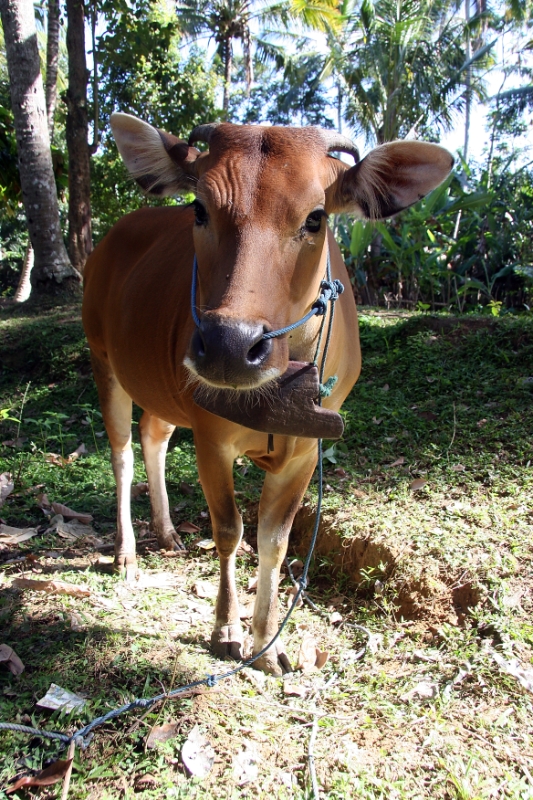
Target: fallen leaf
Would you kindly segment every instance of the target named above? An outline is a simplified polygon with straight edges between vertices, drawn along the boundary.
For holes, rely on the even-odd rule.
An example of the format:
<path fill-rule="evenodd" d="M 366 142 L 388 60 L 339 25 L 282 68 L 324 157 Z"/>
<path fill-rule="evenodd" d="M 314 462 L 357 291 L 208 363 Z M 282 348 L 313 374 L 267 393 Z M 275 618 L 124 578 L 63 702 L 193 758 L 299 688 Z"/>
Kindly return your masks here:
<path fill-rule="evenodd" d="M 309 689 L 305 687 L 298 684 L 293 683 L 290 681 L 283 681 L 283 694 L 286 696 L 305 697 L 309 690 Z"/>
<path fill-rule="evenodd" d="M 46 494 L 47 493 L 39 493 L 36 497 L 35 502 L 41 509 L 46 510 L 50 509 L 50 502 Z"/>
<path fill-rule="evenodd" d="M 303 672 L 311 672 L 315 667 L 317 656 L 317 645 L 313 636 L 307 633 L 303 636 L 299 651 L 296 669 L 300 669 Z"/>
<path fill-rule="evenodd" d="M 38 772 L 32 776 L 26 776 L 21 778 L 14 784 L 5 790 L 6 794 L 12 793 L 25 786 L 46 786 L 54 784 L 62 780 L 69 769 L 73 759 L 59 760 L 53 763 L 46 768 Z"/>
<path fill-rule="evenodd" d="M 316 651 L 316 655 L 315 668 L 319 670 L 323 668 L 329 659 L 329 651 L 320 651 L 317 647 Z"/>
<path fill-rule="evenodd" d="M 412 481 L 409 487 L 411 491 L 418 491 L 423 488 L 426 484 L 427 480 L 419 478 Z"/>
<path fill-rule="evenodd" d="M 461 464 L 455 464 L 457 465 L 452 465 L 450 469 L 453 471 L 458 472 L 462 472 L 466 470 L 465 466 Z"/>
<path fill-rule="evenodd" d="M 437 684 L 426 681 L 421 681 L 408 692 L 400 696 L 400 699 L 405 702 L 410 701 L 415 695 L 423 699 L 434 699 L 438 694 L 438 688 Z"/>
<path fill-rule="evenodd" d="M 372 419 L 373 423 L 377 425 L 380 425 L 382 421 L 382 418 L 376 418 L 375 415 Z"/>
<path fill-rule="evenodd" d="M 61 515 L 64 520 L 76 520 L 87 525 L 93 521 L 93 516 L 89 514 L 81 512 L 77 512 L 60 503 L 52 502 L 51 507 L 55 514 Z"/>
<path fill-rule="evenodd" d="M 23 663 L 12 648 L 5 644 L 1 644 L 0 647 L 0 663 L 2 663 L 10 670 L 13 675 L 18 675 L 22 673 L 25 668 Z"/>
<path fill-rule="evenodd" d="M 258 779 L 258 755 L 253 745 L 248 745 L 245 749 L 233 756 L 232 763 L 234 780 L 241 786 L 254 781 Z"/>
<path fill-rule="evenodd" d="M 72 463 L 79 458 L 79 456 L 88 452 L 84 444 L 82 442 L 76 450 L 71 453 L 67 459 L 68 463 Z"/>
<path fill-rule="evenodd" d="M 155 748 L 158 743 L 162 743 L 174 738 L 178 733 L 178 722 L 171 722 L 169 723 L 165 723 L 160 726 L 154 726 L 150 732 L 146 742 L 146 748 L 151 749 Z"/>
<path fill-rule="evenodd" d="M 22 436 L 15 439 L 7 440 L 3 441 L 2 444 L 7 447 L 11 447 L 19 450 L 28 439 L 27 437 Z"/>
<path fill-rule="evenodd" d="M 211 539 L 202 539 L 200 540 L 196 540 L 193 545 L 201 549 L 206 550 L 210 550 L 215 548 L 215 542 Z"/>
<path fill-rule="evenodd" d="M 88 536 L 92 536 L 96 533 L 92 527 L 75 519 L 69 522 L 65 522 L 61 514 L 56 514 L 51 520 L 51 524 L 45 533 L 56 532 L 62 538 L 72 541 Z"/>
<path fill-rule="evenodd" d="M 245 605 L 240 605 L 239 614 L 239 618 L 242 620 L 252 619 L 255 605 L 255 601 L 253 600 Z"/>
<path fill-rule="evenodd" d="M 381 387 L 382 391 L 389 391 L 390 386 L 388 385 L 390 384 L 386 384 Z"/>
<path fill-rule="evenodd" d="M 142 788 L 143 786 L 156 785 L 157 781 L 156 777 L 150 774 L 145 774 L 135 779 L 135 788 Z"/>
<path fill-rule="evenodd" d="M 236 556 L 249 555 L 255 555 L 254 549 L 242 538 L 236 552 Z"/>
<path fill-rule="evenodd" d="M 518 680 L 521 686 L 529 692 L 533 693 L 533 669 L 521 665 L 517 659 L 512 659 L 508 661 L 494 651 L 492 654 L 494 660 L 498 665 L 502 669 L 510 675 Z"/>
<path fill-rule="evenodd" d="M 437 415 L 433 412 L 429 411 L 422 411 L 417 414 L 421 419 L 423 419 L 427 421 L 433 421 L 437 419 Z"/>
<path fill-rule="evenodd" d="M 258 576 L 253 576 L 248 579 L 247 588 L 247 592 L 256 592 L 257 590 L 258 580 Z"/>
<path fill-rule="evenodd" d="M 177 532 L 182 533 L 186 533 L 190 534 L 197 533 L 201 529 L 194 524 L 190 522 L 185 521 L 180 524 L 177 529 Z"/>
<path fill-rule="evenodd" d="M 182 480 L 179 484 L 179 488 L 181 492 L 189 496 L 193 494 L 194 492 L 194 487 Z"/>
<path fill-rule="evenodd" d="M 339 623 L 342 622 L 343 618 L 341 614 L 337 611 L 333 611 L 329 616 L 329 620 L 330 624 L 334 625 Z"/>
<path fill-rule="evenodd" d="M 405 458 L 403 456 L 401 457 L 400 457 L 395 461 L 389 465 L 388 466 L 389 468 L 393 468 L 398 466 L 402 466 L 405 462 Z"/>
<path fill-rule="evenodd" d="M 56 710 L 60 709 L 68 713 L 75 709 L 80 709 L 84 707 L 86 703 L 85 699 L 53 683 L 52 682 L 45 696 L 41 700 L 37 701 L 37 706 L 51 710 Z"/>
<path fill-rule="evenodd" d="M 203 598 L 216 598 L 218 591 L 217 586 L 207 581 L 203 580 L 197 580 L 193 586 L 193 590 L 198 597 Z"/>
<path fill-rule="evenodd" d="M 75 612 L 69 612 L 69 616 L 71 624 L 71 629 L 76 632 L 80 632 L 84 630 L 86 626 L 81 616 Z"/>
<path fill-rule="evenodd" d="M 0 474 L 0 506 L 2 506 L 9 495 L 10 495 L 14 488 L 14 484 L 10 473 L 5 472 L 5 473 Z"/>
<path fill-rule="evenodd" d="M 288 596 L 287 603 L 289 607 L 292 605 L 300 587 L 298 586 L 291 586 L 287 594 Z M 300 607 L 303 603 L 302 595 L 300 594 L 297 602 L 295 607 Z"/>
<path fill-rule="evenodd" d="M 38 531 L 34 528 L 27 528 L 21 529 L 2 524 L 0 524 L 0 543 L 7 544 L 18 544 L 28 540 L 37 535 Z"/>
<path fill-rule="evenodd" d="M 42 591 L 49 594 L 64 594 L 77 597 L 91 596 L 91 591 L 85 587 L 68 583 L 58 580 L 41 580 L 22 578 L 15 578 L 12 582 L 12 587 L 22 589 L 27 589 L 37 591 Z"/>
<path fill-rule="evenodd" d="M 187 770 L 193 777 L 204 778 L 208 775 L 212 768 L 215 760 L 215 753 L 209 741 L 200 731 L 196 724 L 189 734 L 182 748 L 181 755 L 182 760 Z"/>
<path fill-rule="evenodd" d="M 476 423 L 479 428 L 483 427 L 487 422 L 487 419 L 481 419 Z"/>
<path fill-rule="evenodd" d="M 146 482 L 139 482 L 131 486 L 131 498 L 134 499 L 142 495 L 149 495 L 149 484 Z"/>

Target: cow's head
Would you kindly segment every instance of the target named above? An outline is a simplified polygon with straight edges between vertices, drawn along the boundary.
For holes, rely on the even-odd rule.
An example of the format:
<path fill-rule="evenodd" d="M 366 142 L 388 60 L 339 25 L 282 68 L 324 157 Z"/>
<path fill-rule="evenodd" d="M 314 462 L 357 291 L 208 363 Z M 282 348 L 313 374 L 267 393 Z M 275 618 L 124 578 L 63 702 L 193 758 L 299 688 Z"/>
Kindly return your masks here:
<path fill-rule="evenodd" d="M 325 271 L 327 215 L 334 212 L 349 212 L 372 220 L 388 217 L 416 202 L 443 181 L 454 163 L 449 153 L 437 145 L 401 140 L 374 149 L 360 162 L 354 145 L 346 138 L 319 128 L 238 126 L 226 123 L 196 127 L 187 143 L 126 114 L 114 114 L 111 121 L 117 145 L 129 170 L 144 190 L 158 196 L 194 191 L 194 239 L 199 271 L 197 305 L 201 323 L 190 341 L 186 363 L 190 371 L 205 383 L 221 388 L 254 389 L 284 373 L 290 356 L 289 338 L 263 339 L 263 333 L 281 328 L 304 316 L 315 300 Z M 357 162 L 352 167 L 329 155 L 333 151 L 350 151 Z M 201 153 L 191 145 L 199 141 L 208 142 L 209 151 Z"/>

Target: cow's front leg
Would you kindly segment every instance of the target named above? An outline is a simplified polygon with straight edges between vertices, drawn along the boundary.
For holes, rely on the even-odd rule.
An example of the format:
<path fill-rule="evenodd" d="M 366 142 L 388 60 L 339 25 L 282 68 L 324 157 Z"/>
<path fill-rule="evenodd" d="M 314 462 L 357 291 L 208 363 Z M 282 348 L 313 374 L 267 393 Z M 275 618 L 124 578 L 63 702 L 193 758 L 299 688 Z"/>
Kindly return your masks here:
<path fill-rule="evenodd" d="M 160 548 L 166 550 L 183 550 L 184 546 L 170 518 L 168 498 L 165 481 L 165 461 L 169 440 L 176 426 L 166 422 L 145 411 L 140 422 L 140 431 L 143 454 L 149 486 L 151 509 L 151 524 Z"/>
<path fill-rule="evenodd" d="M 295 514 L 314 470 L 316 462 L 316 453 L 314 450 L 292 459 L 280 474 L 268 474 L 265 480 L 259 508 L 258 539 L 259 567 L 257 594 L 253 617 L 254 655 L 258 653 L 271 641 L 278 629 L 278 588 L 280 568 L 286 554 L 289 535 Z M 271 648 L 254 663 L 254 667 L 277 676 L 292 669 L 280 638 Z"/>
<path fill-rule="evenodd" d="M 216 606 L 216 618 L 211 640 L 212 650 L 218 657 L 240 659 L 242 655 L 243 636 L 235 577 L 235 564 L 237 548 L 241 539 L 243 528 L 242 520 L 234 501 L 233 463 L 236 454 L 231 446 L 226 448 L 218 444 L 212 444 L 203 437 L 195 437 L 197 461 L 200 479 L 210 512 L 214 539 L 219 557 L 220 567 L 220 580 Z"/>
<path fill-rule="evenodd" d="M 131 518 L 131 487 L 134 470 L 134 465 L 131 436 L 132 400 L 118 382 L 108 363 L 93 356 L 92 360 L 93 370 L 98 390 L 103 419 L 110 443 L 112 454 L 112 464 L 117 490 L 117 531 L 115 539 L 115 551 L 114 568 L 130 581 L 136 577 L 137 571 L 135 540 Z"/>

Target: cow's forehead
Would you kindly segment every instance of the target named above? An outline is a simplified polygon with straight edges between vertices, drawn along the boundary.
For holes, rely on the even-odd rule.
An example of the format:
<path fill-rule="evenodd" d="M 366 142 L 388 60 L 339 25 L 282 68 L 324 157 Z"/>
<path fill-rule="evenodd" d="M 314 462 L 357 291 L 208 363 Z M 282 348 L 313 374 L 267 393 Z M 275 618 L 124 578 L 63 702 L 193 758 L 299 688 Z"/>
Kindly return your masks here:
<path fill-rule="evenodd" d="M 266 192 L 269 196 L 268 201 L 272 208 L 285 199 L 296 205 L 320 201 L 321 185 L 320 179 L 327 156 L 327 149 L 319 129 L 311 128 L 292 128 L 277 126 L 238 126 L 230 124 L 222 124 L 214 131 L 209 143 L 209 156 L 204 160 L 202 172 L 198 184 L 198 197 L 223 208 L 233 208 L 248 216 L 264 204 Z"/>

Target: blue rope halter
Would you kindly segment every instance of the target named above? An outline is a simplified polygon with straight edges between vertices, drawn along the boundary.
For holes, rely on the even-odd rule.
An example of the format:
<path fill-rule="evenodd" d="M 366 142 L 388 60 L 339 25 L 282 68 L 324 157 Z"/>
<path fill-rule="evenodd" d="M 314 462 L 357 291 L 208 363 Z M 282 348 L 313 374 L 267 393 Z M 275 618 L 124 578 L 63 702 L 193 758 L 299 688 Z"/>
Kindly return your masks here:
<path fill-rule="evenodd" d="M 337 279 L 331 280 L 331 269 L 329 247 L 327 253 L 327 266 L 326 273 L 327 279 L 322 281 L 320 285 L 320 294 L 313 304 L 310 311 L 299 320 L 283 328 L 274 331 L 270 331 L 263 334 L 262 339 L 265 340 L 276 338 L 288 333 L 302 325 L 314 316 L 325 316 L 329 302 L 334 303 L 343 292 L 344 288 L 343 284 Z M 198 268 L 197 259 L 195 253 L 193 263 L 191 293 L 191 310 L 193 319 L 196 327 L 200 327 L 201 321 L 198 315 L 196 303 L 198 276 Z"/>

